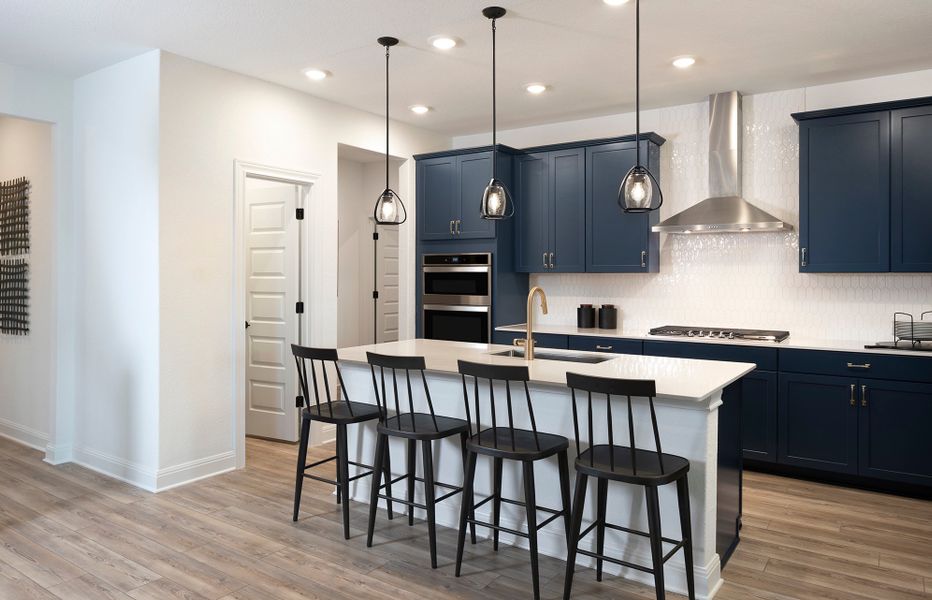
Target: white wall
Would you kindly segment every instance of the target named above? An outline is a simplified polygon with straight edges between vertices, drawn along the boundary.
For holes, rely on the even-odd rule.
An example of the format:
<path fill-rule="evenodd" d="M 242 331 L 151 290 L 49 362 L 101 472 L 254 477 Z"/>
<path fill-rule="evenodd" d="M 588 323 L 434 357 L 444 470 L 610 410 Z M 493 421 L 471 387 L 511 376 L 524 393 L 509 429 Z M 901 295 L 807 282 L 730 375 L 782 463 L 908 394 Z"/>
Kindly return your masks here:
<path fill-rule="evenodd" d="M 52 463 L 70 460 L 73 435 L 75 312 L 73 303 L 59 300 L 74 297 L 76 277 L 76 258 L 73 220 L 75 213 L 72 197 L 72 85 L 70 80 L 56 75 L 0 64 L 0 114 L 42 121 L 51 125 L 51 152 L 52 188 L 46 209 L 54 216 L 32 221 L 33 240 L 43 244 L 47 254 L 47 298 L 43 299 L 34 292 L 32 314 L 34 327 L 41 327 L 40 322 L 48 326 L 45 341 L 30 340 L 44 383 L 37 383 L 38 387 L 45 388 L 45 397 L 35 396 L 36 410 L 46 415 L 46 423 L 42 424 L 38 412 L 25 423 L 18 423 L 30 430 L 5 427 L 0 433 L 30 444 L 41 444 L 43 436 L 47 438 L 46 459 Z M 19 384 L 5 378 L 0 378 L 0 404 L 14 403 Z"/>
<path fill-rule="evenodd" d="M 159 52 L 155 51 L 82 77 L 74 83 L 76 201 L 81 208 L 79 223 L 79 251 L 82 263 L 78 307 L 78 408 L 75 419 L 75 460 L 152 490 L 158 465 L 160 377 L 159 346 Z"/>
<path fill-rule="evenodd" d="M 52 317 L 52 281 L 54 214 L 54 165 L 52 149 L 52 126 L 43 122 L 0 116 L 0 181 L 23 177 L 30 181 L 30 251 L 29 255 L 30 279 L 30 331 L 28 336 L 0 335 L 0 432 L 43 450 L 48 442 L 51 409 L 52 379 L 47 375 L 54 321 Z"/>
<path fill-rule="evenodd" d="M 233 427 L 235 389 L 233 340 L 243 332 L 234 329 L 233 269 L 234 201 L 234 160 L 240 160 L 321 175 L 312 192 L 308 212 L 310 276 L 309 343 L 329 346 L 337 343 L 337 203 L 338 143 L 380 152 L 384 146 L 382 117 L 318 99 L 299 92 L 163 52 L 161 69 L 159 246 L 160 408 L 160 474 L 166 475 L 160 485 L 230 467 L 235 434 Z M 413 160 L 407 160 L 400 170 L 399 191 L 408 202 L 413 217 L 406 226 L 402 252 L 410 291 L 407 331 L 413 334 L 414 178 Z M 395 123 L 392 132 L 392 154 L 402 156 L 449 147 L 450 138 Z"/>
<path fill-rule="evenodd" d="M 643 334 L 651 327 L 667 324 L 788 329 L 796 337 L 867 342 L 891 338 L 893 311 L 919 312 L 932 309 L 932 274 L 799 274 L 797 264 L 799 235 L 794 231 L 786 234 L 764 233 L 742 234 L 662 235 L 660 274 L 553 274 L 532 276 L 531 285 L 541 285 L 548 294 L 550 315 L 540 317 L 542 323 L 575 324 L 575 307 L 584 302 L 613 303 L 621 307 L 624 330 Z M 794 112 L 929 95 L 932 88 L 932 70 L 744 97 L 743 196 L 765 210 L 798 226 L 798 127 L 789 115 Z M 667 139 L 661 150 L 661 180 L 665 201 L 659 218 L 664 219 L 705 198 L 708 192 L 708 104 L 703 102 L 654 110 L 642 114 L 642 131 L 654 131 Z M 623 114 L 499 132 L 500 142 L 518 147 L 627 134 L 634 131 L 634 114 Z M 455 148 L 489 143 L 488 134 L 454 138 Z"/>

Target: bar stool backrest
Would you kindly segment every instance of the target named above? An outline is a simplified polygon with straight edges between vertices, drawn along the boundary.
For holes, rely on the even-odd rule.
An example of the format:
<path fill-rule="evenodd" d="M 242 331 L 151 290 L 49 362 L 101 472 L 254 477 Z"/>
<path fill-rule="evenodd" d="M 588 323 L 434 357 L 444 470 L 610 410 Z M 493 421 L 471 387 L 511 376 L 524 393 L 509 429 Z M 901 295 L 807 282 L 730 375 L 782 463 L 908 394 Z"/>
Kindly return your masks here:
<path fill-rule="evenodd" d="M 429 413 L 433 422 L 435 431 L 438 428 L 434 409 L 427 381 L 424 372 L 425 368 L 425 359 L 421 356 L 397 356 L 385 355 L 367 352 L 367 359 L 371 369 L 376 400 L 380 410 L 380 419 L 384 424 L 388 418 L 389 400 L 389 389 L 394 402 L 394 408 L 400 423 L 403 415 L 415 413 L 411 372 L 416 370 L 420 373 Z M 403 372 L 407 394 L 407 407 L 401 402 L 398 385 L 399 370 Z M 416 420 L 412 417 L 410 421 L 413 432 L 417 431 Z M 390 371 L 390 385 L 386 385 L 386 371 Z M 378 368 L 379 375 L 375 374 Z"/>
<path fill-rule="evenodd" d="M 329 411 L 332 417 L 332 402 L 340 402 L 340 393 L 346 401 L 351 416 L 353 412 L 352 405 L 349 404 L 346 390 L 339 367 L 337 350 L 332 348 L 312 348 L 292 344 L 291 348 L 296 362 L 302 396 L 299 398 L 307 409 L 311 408 L 308 372 L 310 372 L 315 406 L 322 415 Z M 333 399 L 328 372 L 328 365 L 332 366 L 336 373 L 339 384 L 336 394 L 336 400 Z M 322 382 L 318 383 L 318 370 L 314 364 L 319 362 Z M 324 390 L 323 409 L 320 388 L 321 386 Z"/>
<path fill-rule="evenodd" d="M 458 369 L 462 377 L 464 400 L 470 436 L 479 436 L 483 419 L 481 408 L 485 403 L 480 403 L 480 388 L 485 387 L 487 382 L 489 399 L 488 406 L 489 421 L 494 432 L 498 430 L 498 418 L 495 394 L 495 382 L 503 383 L 505 390 L 507 425 L 510 434 L 507 440 L 500 440 L 497 434 L 493 436 L 494 449 L 515 450 L 515 429 L 513 411 L 512 384 L 519 384 L 523 389 L 531 424 L 534 440 L 539 451 L 540 445 L 534 412 L 528 387 L 529 374 L 527 366 L 491 365 L 458 360 Z M 472 391 L 475 422 L 470 407 L 470 387 Z M 473 434 L 473 423 L 475 423 L 475 434 Z"/>
<path fill-rule="evenodd" d="M 577 391 L 585 392 L 587 401 L 587 445 L 591 449 L 594 443 L 593 406 L 593 394 L 597 394 L 596 401 L 601 401 L 600 395 L 604 395 L 606 410 L 606 426 L 609 446 L 615 446 L 612 404 L 621 397 L 627 397 L 627 422 L 629 447 L 631 451 L 632 471 L 637 475 L 637 450 L 632 402 L 632 397 L 646 397 L 648 401 L 655 444 L 655 449 L 662 474 L 664 470 L 661 443 L 653 399 L 656 395 L 655 380 L 634 380 L 597 377 L 568 372 L 565 379 L 572 392 L 572 407 L 574 423 L 574 432 L 577 450 L 581 449 L 580 442 L 580 419 L 577 407 Z M 615 467 L 614 452 L 609 452 L 610 465 L 613 471 Z M 594 452 L 589 453 L 590 467 L 594 462 Z"/>

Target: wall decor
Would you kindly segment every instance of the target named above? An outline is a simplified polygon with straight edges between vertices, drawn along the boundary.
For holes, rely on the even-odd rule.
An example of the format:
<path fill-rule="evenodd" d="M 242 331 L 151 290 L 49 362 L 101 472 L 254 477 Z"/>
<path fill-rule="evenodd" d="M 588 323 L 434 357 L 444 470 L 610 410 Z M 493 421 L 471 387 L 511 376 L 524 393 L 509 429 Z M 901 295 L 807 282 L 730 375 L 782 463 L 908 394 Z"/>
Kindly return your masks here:
<path fill-rule="evenodd" d="M 29 255 L 30 249 L 29 226 L 29 198 L 30 184 L 27 178 L 19 178 L 0 183 L 0 334 L 25 335 L 29 334 Z"/>

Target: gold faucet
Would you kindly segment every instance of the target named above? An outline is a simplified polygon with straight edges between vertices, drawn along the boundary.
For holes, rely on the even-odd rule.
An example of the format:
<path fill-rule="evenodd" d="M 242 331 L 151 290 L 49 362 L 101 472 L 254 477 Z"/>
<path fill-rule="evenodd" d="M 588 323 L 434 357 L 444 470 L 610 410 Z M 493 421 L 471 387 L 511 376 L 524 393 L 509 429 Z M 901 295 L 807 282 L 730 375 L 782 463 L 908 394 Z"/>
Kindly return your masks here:
<path fill-rule="evenodd" d="M 542 288 L 538 286 L 534 286 L 529 292 L 527 300 L 527 329 L 525 343 L 525 360 L 534 360 L 533 320 L 534 316 L 533 305 L 534 296 L 539 293 L 542 313 L 546 315 L 548 311 L 546 294 Z"/>

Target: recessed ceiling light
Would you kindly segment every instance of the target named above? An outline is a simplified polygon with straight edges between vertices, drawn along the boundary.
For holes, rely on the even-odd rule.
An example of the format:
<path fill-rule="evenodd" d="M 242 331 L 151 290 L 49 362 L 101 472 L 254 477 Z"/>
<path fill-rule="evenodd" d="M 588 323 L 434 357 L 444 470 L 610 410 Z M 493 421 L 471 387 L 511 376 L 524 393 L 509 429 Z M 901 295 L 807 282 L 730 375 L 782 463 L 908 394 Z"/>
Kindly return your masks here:
<path fill-rule="evenodd" d="M 673 66 L 681 69 L 685 69 L 690 67 L 694 65 L 696 61 L 695 57 L 689 56 L 684 56 L 676 58 L 672 62 Z"/>
<path fill-rule="evenodd" d="M 442 50 L 449 50 L 457 46 L 458 42 L 455 38 L 443 35 L 437 35 L 429 38 L 429 42 L 436 48 Z"/>
<path fill-rule="evenodd" d="M 627 3 L 630 0 L 603 0 L 603 1 L 606 5 L 613 6 L 620 6 Z"/>
<path fill-rule="evenodd" d="M 422 115 L 427 113 L 432 109 L 425 105 L 424 105 L 416 104 L 418 105 L 413 105 L 409 107 L 411 111 L 418 115 Z"/>
<path fill-rule="evenodd" d="M 304 71 L 306 76 L 313 81 L 320 81 L 325 79 L 330 76 L 330 72 L 320 69 L 312 68 Z"/>
<path fill-rule="evenodd" d="M 549 87 L 545 84 L 539 83 L 531 83 L 526 86 L 526 91 L 531 94 L 538 95 L 546 91 Z"/>

